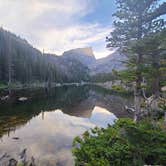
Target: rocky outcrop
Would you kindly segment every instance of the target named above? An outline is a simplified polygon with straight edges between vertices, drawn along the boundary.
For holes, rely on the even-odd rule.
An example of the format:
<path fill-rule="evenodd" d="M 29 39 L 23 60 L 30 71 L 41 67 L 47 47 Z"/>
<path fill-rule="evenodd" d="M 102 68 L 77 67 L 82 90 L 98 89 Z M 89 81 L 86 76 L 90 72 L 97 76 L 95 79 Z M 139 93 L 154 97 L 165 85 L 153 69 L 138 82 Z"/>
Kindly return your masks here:
<path fill-rule="evenodd" d="M 94 57 L 93 51 L 91 47 L 88 47 L 84 48 L 79 48 L 70 50 L 63 53 L 63 56 L 66 57 L 71 58 L 77 60 L 83 64 L 89 67 L 94 63 L 96 62 L 95 55 Z"/>

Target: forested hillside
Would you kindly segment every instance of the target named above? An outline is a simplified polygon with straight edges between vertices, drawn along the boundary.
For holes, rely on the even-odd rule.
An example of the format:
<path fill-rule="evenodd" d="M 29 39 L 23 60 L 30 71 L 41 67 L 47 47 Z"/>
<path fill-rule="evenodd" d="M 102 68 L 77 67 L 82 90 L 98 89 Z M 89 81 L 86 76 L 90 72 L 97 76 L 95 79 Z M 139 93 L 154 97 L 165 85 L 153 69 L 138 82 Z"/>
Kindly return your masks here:
<path fill-rule="evenodd" d="M 0 83 L 6 84 L 11 85 L 9 84 L 16 83 L 27 84 L 37 82 L 66 82 L 86 80 L 88 76 L 87 75 L 88 69 L 82 64 L 78 61 L 74 59 L 66 57 L 60 57 L 53 55 L 47 54 L 43 54 L 38 50 L 34 48 L 25 40 L 7 31 L 0 27 Z"/>

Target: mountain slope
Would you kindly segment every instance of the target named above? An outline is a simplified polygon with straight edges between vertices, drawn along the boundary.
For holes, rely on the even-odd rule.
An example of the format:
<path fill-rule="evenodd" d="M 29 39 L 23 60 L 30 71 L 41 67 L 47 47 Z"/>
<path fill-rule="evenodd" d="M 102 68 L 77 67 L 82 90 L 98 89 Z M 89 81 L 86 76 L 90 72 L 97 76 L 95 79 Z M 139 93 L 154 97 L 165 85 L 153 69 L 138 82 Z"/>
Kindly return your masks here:
<path fill-rule="evenodd" d="M 95 57 L 92 48 L 88 47 L 86 48 L 80 48 L 67 51 L 63 53 L 63 57 L 66 57 L 77 60 L 82 63 L 89 68 L 91 76 L 92 75 L 93 75 L 101 73 L 111 73 L 113 69 L 116 70 L 121 70 L 125 68 L 123 63 L 122 62 L 126 60 L 126 56 L 125 56 L 121 54 L 117 51 L 116 51 L 112 54 L 111 54 L 104 58 L 99 59 L 95 59 Z"/>
<path fill-rule="evenodd" d="M 0 83 L 12 83 L 16 82 L 23 83 L 29 83 L 38 81 L 43 82 L 66 82 L 86 80 L 87 76 L 88 68 L 76 59 L 72 59 L 68 57 L 62 57 L 64 56 L 59 57 L 55 55 L 43 54 L 38 50 L 34 48 L 26 40 L 22 39 L 14 34 L 1 28 L 0 29 Z"/>
<path fill-rule="evenodd" d="M 51 64 L 55 66 L 56 70 L 57 77 L 59 78 L 58 81 L 59 82 L 80 82 L 82 80 L 86 81 L 88 79 L 88 75 L 89 69 L 79 61 L 75 59 L 69 57 L 61 56 L 57 56 L 54 54 L 45 54 L 46 60 Z"/>
<path fill-rule="evenodd" d="M 127 58 L 126 56 L 121 54 L 117 51 L 116 51 L 112 54 L 111 54 L 108 56 L 107 57 L 96 60 L 96 62 L 92 64 L 90 68 L 91 74 L 92 75 L 93 75 L 101 73 L 111 73 L 113 69 L 116 70 L 121 70 L 125 69 L 125 67 L 123 63 Z"/>

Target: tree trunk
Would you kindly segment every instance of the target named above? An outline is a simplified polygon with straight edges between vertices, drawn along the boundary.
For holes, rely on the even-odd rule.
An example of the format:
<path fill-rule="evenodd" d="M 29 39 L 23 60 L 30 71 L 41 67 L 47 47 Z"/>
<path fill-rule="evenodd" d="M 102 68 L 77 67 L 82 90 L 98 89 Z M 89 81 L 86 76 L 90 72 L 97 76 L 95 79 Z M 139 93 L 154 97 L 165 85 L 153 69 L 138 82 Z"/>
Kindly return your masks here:
<path fill-rule="evenodd" d="M 136 84 L 136 86 L 134 94 L 134 104 L 135 110 L 134 121 L 137 121 L 139 119 L 139 115 L 141 111 L 141 97 L 140 90 L 137 89 L 138 84 Z"/>
<path fill-rule="evenodd" d="M 152 87 L 152 91 L 154 95 L 154 98 L 157 99 L 159 98 L 160 94 L 160 89 L 159 85 L 160 75 L 159 69 L 160 67 L 158 54 L 156 53 L 152 56 L 153 60 L 153 64 L 152 65 L 154 70 L 155 70 L 153 74 L 154 79 L 153 77 Z"/>
<path fill-rule="evenodd" d="M 135 111 L 136 109 L 135 116 L 137 116 L 133 119 L 135 119 L 136 122 L 139 117 L 136 117 L 140 114 L 141 110 L 141 98 L 142 92 L 141 85 L 142 81 L 141 66 L 140 66 L 142 63 L 142 55 L 140 54 L 138 54 L 137 58 L 137 62 L 136 77 L 136 82 L 134 96 L 134 101 Z"/>
<path fill-rule="evenodd" d="M 137 116 L 140 114 L 141 110 L 141 96 L 142 92 L 141 87 L 142 78 L 141 67 L 143 56 L 142 58 L 142 53 L 140 52 L 141 50 L 138 53 L 136 62 L 137 66 L 136 73 L 136 85 L 134 95 L 134 104 L 136 112 L 135 113 L 136 117 L 135 118 L 135 122 L 138 118 Z M 137 38 L 138 40 L 142 38 L 142 14 L 140 11 L 138 21 L 138 34 Z"/>

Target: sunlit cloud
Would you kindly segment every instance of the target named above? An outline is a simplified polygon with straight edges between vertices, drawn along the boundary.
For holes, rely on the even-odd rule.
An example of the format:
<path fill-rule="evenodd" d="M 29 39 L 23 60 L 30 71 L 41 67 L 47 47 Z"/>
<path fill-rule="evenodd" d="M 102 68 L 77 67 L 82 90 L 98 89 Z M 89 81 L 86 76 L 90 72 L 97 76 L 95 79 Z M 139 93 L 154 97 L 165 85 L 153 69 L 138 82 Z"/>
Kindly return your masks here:
<path fill-rule="evenodd" d="M 50 52 L 48 51 L 54 52 L 58 54 L 60 54 L 64 51 L 75 48 L 87 47 L 92 45 L 92 43 L 100 43 L 102 40 L 104 44 L 104 41 L 105 37 L 108 33 L 109 30 L 110 32 L 110 28 L 103 28 L 96 24 L 97 25 L 84 25 L 72 26 L 67 28 L 61 29 L 55 29 L 43 32 L 39 32 L 42 33 L 40 40 L 40 49 L 44 48 L 46 52 Z M 100 46 L 102 47 L 102 42 Z M 104 49 L 104 50 L 108 51 L 105 48 Z M 51 50 L 49 49 L 52 48 Z M 104 46 L 105 47 L 105 43 Z"/>

